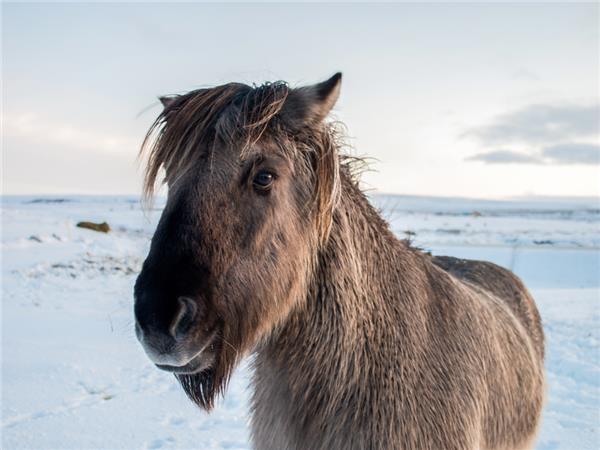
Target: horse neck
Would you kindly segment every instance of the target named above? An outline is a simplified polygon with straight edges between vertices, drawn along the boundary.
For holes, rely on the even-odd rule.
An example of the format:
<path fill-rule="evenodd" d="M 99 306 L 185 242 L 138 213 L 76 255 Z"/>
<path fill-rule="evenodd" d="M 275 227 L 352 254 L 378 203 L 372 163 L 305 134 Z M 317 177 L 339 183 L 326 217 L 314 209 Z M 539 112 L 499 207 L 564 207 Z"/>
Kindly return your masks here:
<path fill-rule="evenodd" d="M 325 315 L 324 318 L 344 318 L 343 329 L 351 334 L 365 327 L 370 327 L 383 316 L 395 321 L 400 319 L 398 305 L 412 297 L 411 292 L 421 284 L 419 279 L 423 275 L 422 266 L 422 254 L 408 245 L 405 241 L 398 240 L 375 208 L 371 205 L 366 197 L 350 179 L 345 179 L 340 204 L 335 213 L 331 232 L 328 242 L 321 255 L 306 305 L 299 309 L 299 315 L 311 320 L 316 316 Z M 329 328 L 326 322 L 324 328 Z"/>
<path fill-rule="evenodd" d="M 300 426 L 328 419 L 349 422 L 362 419 L 355 417 L 362 409 L 343 407 L 349 400 L 361 404 L 368 410 L 369 399 L 378 388 L 365 380 L 386 379 L 382 375 L 389 366 L 390 343 L 398 344 L 399 340 L 406 339 L 406 347 L 395 352 L 408 352 L 417 337 L 411 335 L 410 321 L 419 319 L 418 304 L 412 302 L 411 290 L 418 285 L 420 258 L 414 250 L 395 238 L 385 222 L 351 181 L 345 180 L 343 187 L 343 195 L 335 213 L 331 233 L 326 247 L 321 255 L 311 288 L 305 302 L 294 311 L 287 322 L 275 332 L 267 344 L 259 350 L 256 361 L 255 384 L 263 383 L 255 397 L 255 405 L 265 399 L 268 389 L 279 390 L 282 402 L 287 402 L 281 413 L 296 417 L 295 423 Z M 277 398 L 268 398 L 272 402 L 278 402 Z M 340 417 L 341 413 L 352 416 Z"/>

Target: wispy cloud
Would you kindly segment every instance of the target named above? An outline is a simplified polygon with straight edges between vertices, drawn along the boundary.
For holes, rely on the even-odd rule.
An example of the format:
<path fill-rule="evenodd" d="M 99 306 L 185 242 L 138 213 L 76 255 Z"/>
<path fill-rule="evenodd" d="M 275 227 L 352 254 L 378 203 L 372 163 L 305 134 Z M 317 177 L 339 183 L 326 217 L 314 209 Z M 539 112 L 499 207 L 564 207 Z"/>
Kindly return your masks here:
<path fill-rule="evenodd" d="M 516 143 L 535 144 L 546 144 L 584 138 L 597 135 L 600 121 L 600 105 L 550 104 L 538 104 L 528 106 L 516 111 L 498 116 L 487 125 L 470 129 L 465 132 L 463 136 L 474 138 L 487 145 L 503 145 Z"/>
<path fill-rule="evenodd" d="M 600 132 L 600 105 L 552 104 L 535 104 L 497 117 L 486 125 L 467 130 L 462 136 L 475 139 L 486 147 L 501 147 L 501 149 L 479 153 L 466 158 L 467 161 L 477 161 L 489 164 L 503 164 L 592 165 L 600 164 L 600 146 L 596 143 L 586 142 L 592 138 L 596 142 Z M 515 145 L 521 150 L 510 149 Z"/>
<path fill-rule="evenodd" d="M 31 113 L 22 114 L 7 114 L 2 118 L 4 135 L 17 137 L 36 142 L 55 143 L 78 149 L 86 149 L 104 152 L 120 153 L 126 150 L 137 149 L 140 144 L 138 140 L 123 136 L 103 134 L 95 130 L 85 129 L 68 124 L 54 122 Z"/>
<path fill-rule="evenodd" d="M 539 157 L 509 150 L 498 150 L 477 154 L 466 158 L 467 161 L 480 161 L 489 164 L 525 163 L 538 164 L 542 162 Z"/>
<path fill-rule="evenodd" d="M 576 143 L 569 143 L 550 146 L 547 147 L 542 150 L 542 156 L 553 163 L 560 164 L 582 164 L 595 165 L 600 164 L 600 145 L 596 144 Z"/>
<path fill-rule="evenodd" d="M 579 165 L 596 165 L 600 164 L 600 145 L 595 144 L 577 143 L 565 143 L 546 147 L 536 154 L 506 150 L 499 150 L 481 153 L 466 158 L 467 161 L 476 161 L 483 162 L 487 164 L 508 164 L 512 163 L 527 164 Z"/>

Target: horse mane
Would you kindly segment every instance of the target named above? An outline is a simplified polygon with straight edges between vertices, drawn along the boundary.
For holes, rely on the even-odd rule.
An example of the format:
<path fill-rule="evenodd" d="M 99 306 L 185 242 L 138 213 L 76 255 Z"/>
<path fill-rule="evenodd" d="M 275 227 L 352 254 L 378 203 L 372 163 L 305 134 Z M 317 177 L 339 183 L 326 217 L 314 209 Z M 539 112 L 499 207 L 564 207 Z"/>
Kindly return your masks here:
<path fill-rule="evenodd" d="M 212 88 L 195 90 L 179 96 L 173 97 L 148 130 L 140 151 L 140 158 L 147 159 L 143 188 L 144 198 L 149 199 L 153 196 L 156 182 L 161 167 L 180 176 L 192 167 L 200 155 L 198 147 L 213 144 L 217 136 L 228 144 L 243 142 L 244 150 L 259 140 L 273 118 L 281 109 L 289 93 L 288 84 L 282 81 L 254 87 L 239 83 L 230 83 Z"/>
<path fill-rule="evenodd" d="M 242 157 L 246 155 L 251 147 L 270 129 L 269 137 L 276 139 L 282 135 L 280 123 L 286 121 L 280 113 L 292 91 L 286 82 L 279 81 L 258 86 L 250 86 L 240 83 L 230 83 L 211 88 L 199 89 L 169 99 L 167 105 L 150 127 L 143 141 L 139 157 L 147 160 L 143 188 L 143 199 L 148 203 L 152 199 L 161 168 L 165 169 L 169 177 L 179 178 L 193 167 L 201 156 L 200 148 L 208 148 L 211 152 L 217 137 L 228 145 L 240 145 Z M 320 243 L 324 243 L 330 232 L 333 211 L 338 203 L 341 189 L 340 172 L 351 178 L 356 185 L 366 164 L 362 158 L 345 155 L 339 151 L 347 145 L 343 141 L 343 129 L 340 122 L 328 122 L 296 129 L 285 136 L 295 145 L 280 145 L 281 150 L 295 152 L 287 157 L 295 157 L 298 150 L 305 155 L 304 162 L 312 167 L 315 182 L 313 209 L 316 215 Z"/>

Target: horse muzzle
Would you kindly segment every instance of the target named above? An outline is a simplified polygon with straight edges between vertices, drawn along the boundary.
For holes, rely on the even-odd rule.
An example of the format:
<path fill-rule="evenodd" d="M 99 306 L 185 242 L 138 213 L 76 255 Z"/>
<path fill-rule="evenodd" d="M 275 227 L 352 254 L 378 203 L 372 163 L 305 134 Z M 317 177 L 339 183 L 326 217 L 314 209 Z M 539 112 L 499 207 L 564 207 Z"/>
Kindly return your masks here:
<path fill-rule="evenodd" d="M 176 373 L 187 374 L 195 373 L 207 369 L 214 361 L 214 342 L 218 333 L 216 329 L 209 333 L 199 333 L 197 323 L 203 319 L 194 300 L 188 297 L 181 296 L 177 298 L 178 306 L 173 318 L 167 326 L 159 327 L 156 321 L 144 321 L 142 314 L 136 314 L 136 320 L 135 329 L 137 337 L 149 359 L 160 369 Z"/>

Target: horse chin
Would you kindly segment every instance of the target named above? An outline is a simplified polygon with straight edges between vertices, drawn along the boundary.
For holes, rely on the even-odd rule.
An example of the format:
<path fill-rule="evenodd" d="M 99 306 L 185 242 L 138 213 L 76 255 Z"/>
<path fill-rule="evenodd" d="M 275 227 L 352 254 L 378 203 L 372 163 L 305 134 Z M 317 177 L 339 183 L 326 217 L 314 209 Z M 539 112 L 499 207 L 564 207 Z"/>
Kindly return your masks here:
<path fill-rule="evenodd" d="M 206 411 L 210 411 L 213 407 L 215 398 L 218 390 L 215 385 L 216 372 L 214 368 L 210 367 L 200 372 L 189 374 L 175 374 L 184 391 L 190 400 Z"/>
<path fill-rule="evenodd" d="M 175 373 L 175 375 L 189 399 L 197 405 L 208 412 L 213 408 L 215 400 L 218 394 L 224 391 L 232 369 L 232 364 L 228 364 L 227 351 L 224 352 L 220 339 L 216 339 L 209 348 L 208 354 L 204 354 L 204 364 L 193 372 Z"/>

